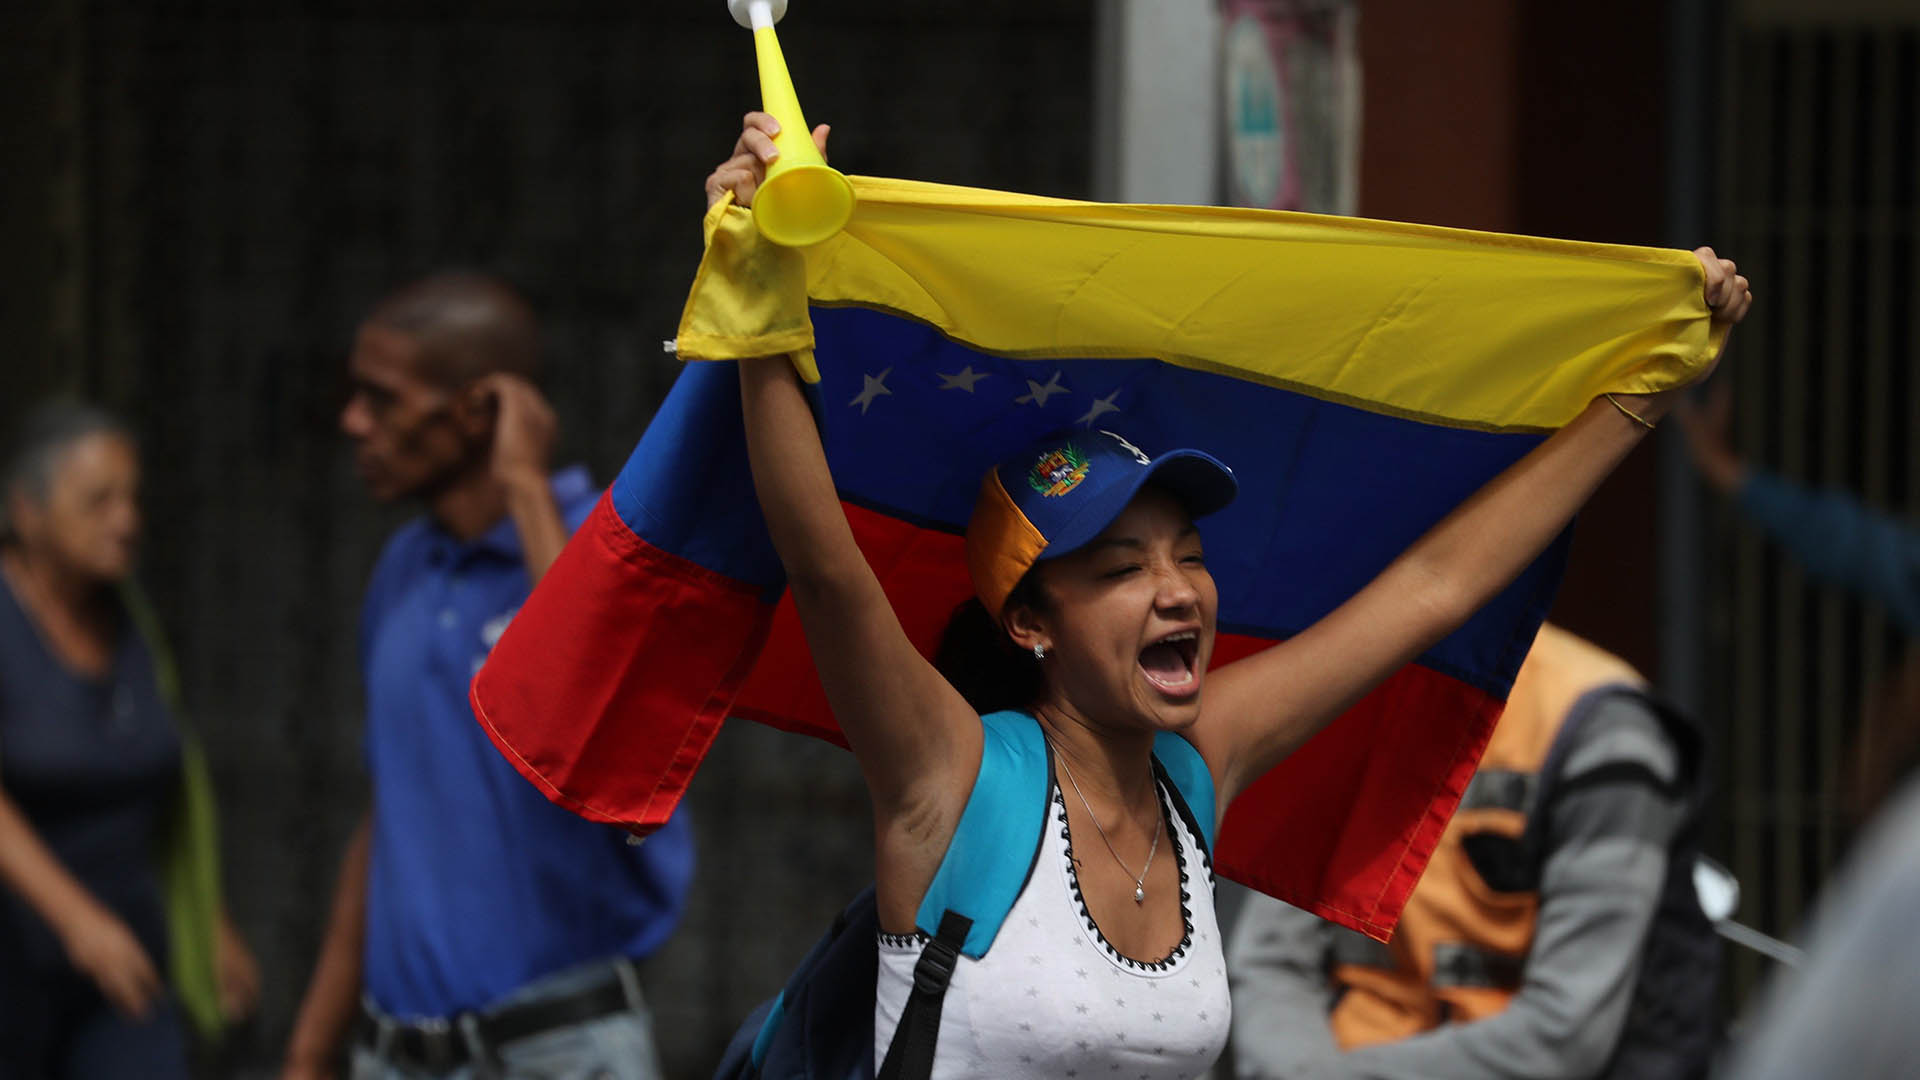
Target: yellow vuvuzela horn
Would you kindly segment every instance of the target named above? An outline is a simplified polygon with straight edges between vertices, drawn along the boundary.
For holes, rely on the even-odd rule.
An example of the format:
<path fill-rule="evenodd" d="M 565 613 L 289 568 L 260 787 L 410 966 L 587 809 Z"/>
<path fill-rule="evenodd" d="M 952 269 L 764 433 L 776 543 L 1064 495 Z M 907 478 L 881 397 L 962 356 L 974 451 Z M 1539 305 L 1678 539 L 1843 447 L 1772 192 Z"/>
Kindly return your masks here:
<path fill-rule="evenodd" d="M 827 165 L 813 140 L 801 110 L 773 25 L 786 12 L 787 0 L 728 0 L 728 8 L 738 23 L 753 29 L 764 109 L 778 121 L 781 131 L 773 139 L 779 155 L 768 167 L 767 176 L 754 197 L 752 210 L 758 230 L 769 240 L 787 246 L 807 246 L 829 238 L 841 230 L 850 216 L 856 198 L 847 177 Z"/>

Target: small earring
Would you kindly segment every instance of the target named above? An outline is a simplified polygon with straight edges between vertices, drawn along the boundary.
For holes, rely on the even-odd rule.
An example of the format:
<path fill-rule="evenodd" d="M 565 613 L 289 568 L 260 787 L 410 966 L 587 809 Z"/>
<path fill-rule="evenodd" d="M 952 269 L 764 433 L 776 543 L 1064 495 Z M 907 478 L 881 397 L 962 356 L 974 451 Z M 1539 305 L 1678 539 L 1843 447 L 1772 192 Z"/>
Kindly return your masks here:
<path fill-rule="evenodd" d="M 1032 648 L 1032 653 L 1036 661 L 1044 661 L 1046 654 L 1046 645 L 1039 643 L 1035 643 Z"/>

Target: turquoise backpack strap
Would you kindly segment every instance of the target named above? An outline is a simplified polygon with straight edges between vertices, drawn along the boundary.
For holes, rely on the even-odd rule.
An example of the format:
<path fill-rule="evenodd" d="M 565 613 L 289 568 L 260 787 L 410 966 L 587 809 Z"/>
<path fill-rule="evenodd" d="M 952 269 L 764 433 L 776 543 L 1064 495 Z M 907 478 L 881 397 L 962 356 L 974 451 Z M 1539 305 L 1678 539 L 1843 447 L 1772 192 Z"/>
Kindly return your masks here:
<path fill-rule="evenodd" d="M 1213 851 L 1216 814 L 1216 795 L 1210 770 L 1198 751 L 1183 736 L 1163 731 L 1155 736 L 1154 756 L 1167 780 L 1183 805 L 1179 807 L 1186 815 L 1188 827 L 1200 838 L 1210 857 Z"/>
<path fill-rule="evenodd" d="M 960 952 L 977 960 L 985 955 L 1024 885 L 1038 854 L 1047 810 L 1050 770 L 1050 752 L 1036 720 L 1023 712 L 1005 711 L 982 716 L 983 735 L 982 758 L 973 788 L 946 853 L 916 915 L 916 927 L 937 937 L 945 914 L 951 910 L 972 920 Z"/>

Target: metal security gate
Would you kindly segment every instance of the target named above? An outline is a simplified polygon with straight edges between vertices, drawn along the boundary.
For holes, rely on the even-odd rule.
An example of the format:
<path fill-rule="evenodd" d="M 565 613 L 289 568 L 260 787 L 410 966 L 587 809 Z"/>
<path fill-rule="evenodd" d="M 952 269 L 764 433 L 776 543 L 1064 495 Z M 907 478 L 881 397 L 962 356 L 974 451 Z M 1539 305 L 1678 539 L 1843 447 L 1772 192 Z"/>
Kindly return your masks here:
<path fill-rule="evenodd" d="M 1920 13 L 1897 21 L 1842 27 L 1736 17 L 1728 41 L 1718 157 L 1717 241 L 1754 277 L 1757 303 L 1729 365 L 1735 388 L 1735 442 L 1749 461 L 1803 485 L 1838 489 L 1900 517 L 1920 508 L 1920 215 Z M 1708 640 L 1704 703 L 1718 733 L 1716 770 L 1721 812 L 1715 842 L 1745 886 L 1744 919 L 1773 933 L 1792 934 L 1852 833 L 1850 752 L 1863 708 L 1907 647 L 1873 603 L 1807 580 L 1794 563 L 1731 512 L 1718 507 L 1709 515 L 1704 557 Z M 1744 993 L 1762 972 L 1763 961 L 1744 951 L 1732 964 L 1736 991 Z"/>

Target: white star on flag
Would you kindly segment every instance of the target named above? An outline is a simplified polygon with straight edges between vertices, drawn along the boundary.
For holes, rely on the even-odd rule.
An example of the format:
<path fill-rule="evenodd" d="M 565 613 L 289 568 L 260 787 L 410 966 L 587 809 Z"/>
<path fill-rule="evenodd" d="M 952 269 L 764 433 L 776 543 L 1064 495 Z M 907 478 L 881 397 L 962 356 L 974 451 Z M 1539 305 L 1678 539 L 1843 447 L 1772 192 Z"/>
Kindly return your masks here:
<path fill-rule="evenodd" d="M 1014 400 L 1016 404 L 1032 403 L 1044 407 L 1048 398 L 1054 394 L 1065 394 L 1070 392 L 1058 384 L 1062 373 L 1056 370 L 1045 386 L 1030 379 L 1026 380 L 1030 392 Z"/>
<path fill-rule="evenodd" d="M 863 390 L 849 402 L 850 406 L 858 405 L 863 415 L 865 415 L 876 396 L 886 395 L 890 397 L 892 392 L 884 386 L 884 380 L 891 372 L 890 366 L 876 375 L 863 375 Z"/>
<path fill-rule="evenodd" d="M 953 374 L 937 373 L 941 381 L 940 390 L 958 389 L 973 394 L 977 382 L 992 373 L 983 372 L 975 373 L 969 364 L 961 372 Z"/>
<path fill-rule="evenodd" d="M 1104 398 L 1096 399 L 1086 412 L 1076 422 L 1090 427 L 1097 418 L 1107 412 L 1119 412 L 1118 406 L 1112 403 L 1121 391 L 1117 388 Z"/>

